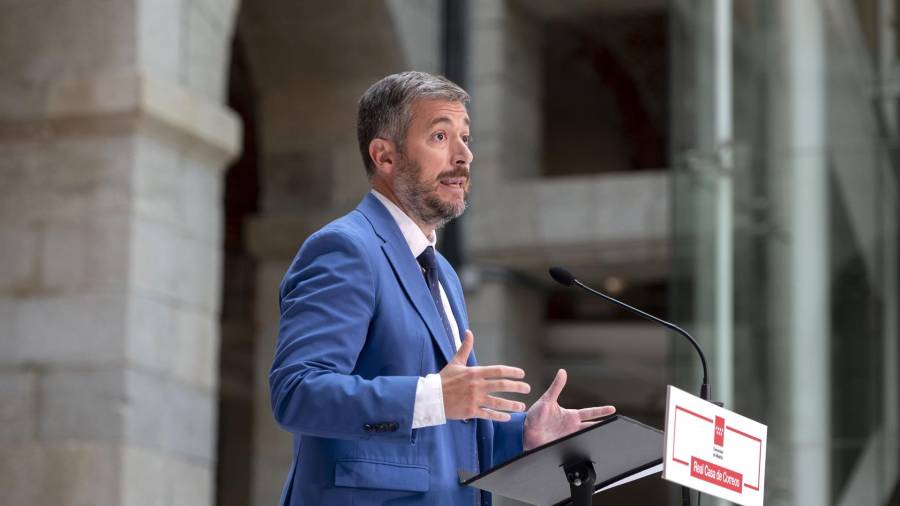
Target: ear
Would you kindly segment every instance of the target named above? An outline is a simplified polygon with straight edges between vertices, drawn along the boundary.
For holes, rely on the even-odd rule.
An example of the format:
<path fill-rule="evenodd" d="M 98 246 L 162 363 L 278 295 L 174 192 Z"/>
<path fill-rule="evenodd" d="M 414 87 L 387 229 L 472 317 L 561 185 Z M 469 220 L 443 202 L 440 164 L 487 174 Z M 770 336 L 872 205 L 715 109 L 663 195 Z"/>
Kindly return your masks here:
<path fill-rule="evenodd" d="M 389 176 L 393 171 L 398 160 L 398 154 L 394 145 L 391 141 L 381 138 L 375 138 L 369 143 L 368 153 L 375 166 L 377 173 L 385 173 Z"/>

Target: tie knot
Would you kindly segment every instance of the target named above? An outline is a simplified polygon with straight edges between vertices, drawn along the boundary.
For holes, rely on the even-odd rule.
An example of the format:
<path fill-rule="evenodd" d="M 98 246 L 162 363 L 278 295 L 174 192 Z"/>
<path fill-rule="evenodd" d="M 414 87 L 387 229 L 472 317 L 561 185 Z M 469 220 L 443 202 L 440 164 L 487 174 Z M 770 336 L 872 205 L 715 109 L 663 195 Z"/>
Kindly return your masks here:
<path fill-rule="evenodd" d="M 437 263 L 435 254 L 433 246 L 428 246 L 417 258 L 417 260 L 422 267 L 427 270 L 437 270 Z"/>

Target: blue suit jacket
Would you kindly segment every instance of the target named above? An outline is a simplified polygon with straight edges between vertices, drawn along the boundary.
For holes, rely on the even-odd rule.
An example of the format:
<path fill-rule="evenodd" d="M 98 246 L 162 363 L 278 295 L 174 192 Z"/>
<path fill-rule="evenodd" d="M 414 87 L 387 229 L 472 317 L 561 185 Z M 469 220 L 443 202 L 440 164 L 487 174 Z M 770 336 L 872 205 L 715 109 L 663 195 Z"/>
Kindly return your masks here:
<path fill-rule="evenodd" d="M 281 505 L 456 505 L 489 504 L 490 496 L 458 484 L 457 469 L 479 471 L 520 454 L 524 416 L 517 415 L 508 423 L 493 423 L 485 420 L 451 421 L 443 425 L 411 429 L 417 378 L 440 371 L 454 354 L 419 266 L 391 215 L 373 195 L 368 194 L 354 211 L 319 230 L 304 243 L 285 276 L 280 291 L 281 324 L 270 379 L 272 409 L 279 425 L 294 435 L 294 460 L 281 498 Z M 442 283 L 462 334 L 469 326 L 462 289 L 453 268 L 438 254 Z"/>

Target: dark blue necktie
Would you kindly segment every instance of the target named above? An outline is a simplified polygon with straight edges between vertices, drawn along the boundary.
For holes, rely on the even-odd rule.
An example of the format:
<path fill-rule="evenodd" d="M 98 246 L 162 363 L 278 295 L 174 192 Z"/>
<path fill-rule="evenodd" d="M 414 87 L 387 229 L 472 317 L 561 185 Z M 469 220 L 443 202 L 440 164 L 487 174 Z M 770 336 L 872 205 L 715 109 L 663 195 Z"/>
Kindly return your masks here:
<path fill-rule="evenodd" d="M 445 312 L 440 292 L 439 279 L 439 270 L 433 246 L 428 246 L 417 258 L 417 259 L 423 270 L 426 282 L 438 312 L 440 316 L 452 350 L 456 351 L 456 347 L 450 322 Z"/>

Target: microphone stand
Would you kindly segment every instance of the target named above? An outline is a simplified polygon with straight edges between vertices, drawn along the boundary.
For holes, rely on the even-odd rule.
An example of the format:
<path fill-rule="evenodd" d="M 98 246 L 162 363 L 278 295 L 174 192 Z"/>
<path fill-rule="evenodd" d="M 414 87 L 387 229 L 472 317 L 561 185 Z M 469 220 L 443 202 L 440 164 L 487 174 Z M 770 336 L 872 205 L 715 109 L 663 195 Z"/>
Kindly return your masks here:
<path fill-rule="evenodd" d="M 630 305 L 618 300 L 592 288 L 573 278 L 573 283 L 583 289 L 623 308 L 632 313 L 660 324 L 680 334 L 686 338 L 697 352 L 701 360 L 703 371 L 703 377 L 700 389 L 700 398 L 705 400 L 710 401 L 710 388 L 708 378 L 708 368 L 705 355 L 696 340 L 687 332 L 674 324 L 656 317 Z"/>
<path fill-rule="evenodd" d="M 707 361 L 705 355 L 697 342 L 690 334 L 673 323 L 663 320 L 619 300 L 607 295 L 584 284 L 568 271 L 558 267 L 552 267 L 549 272 L 552 278 L 565 286 L 575 285 L 616 305 L 623 308 L 632 313 L 655 322 L 685 337 L 696 351 L 700 358 L 703 370 L 703 376 L 700 391 L 700 398 L 717 405 L 722 406 L 722 402 L 714 402 L 710 400 L 711 391 L 709 384 L 709 378 Z M 690 489 L 682 485 L 682 506 L 691 506 Z"/>

